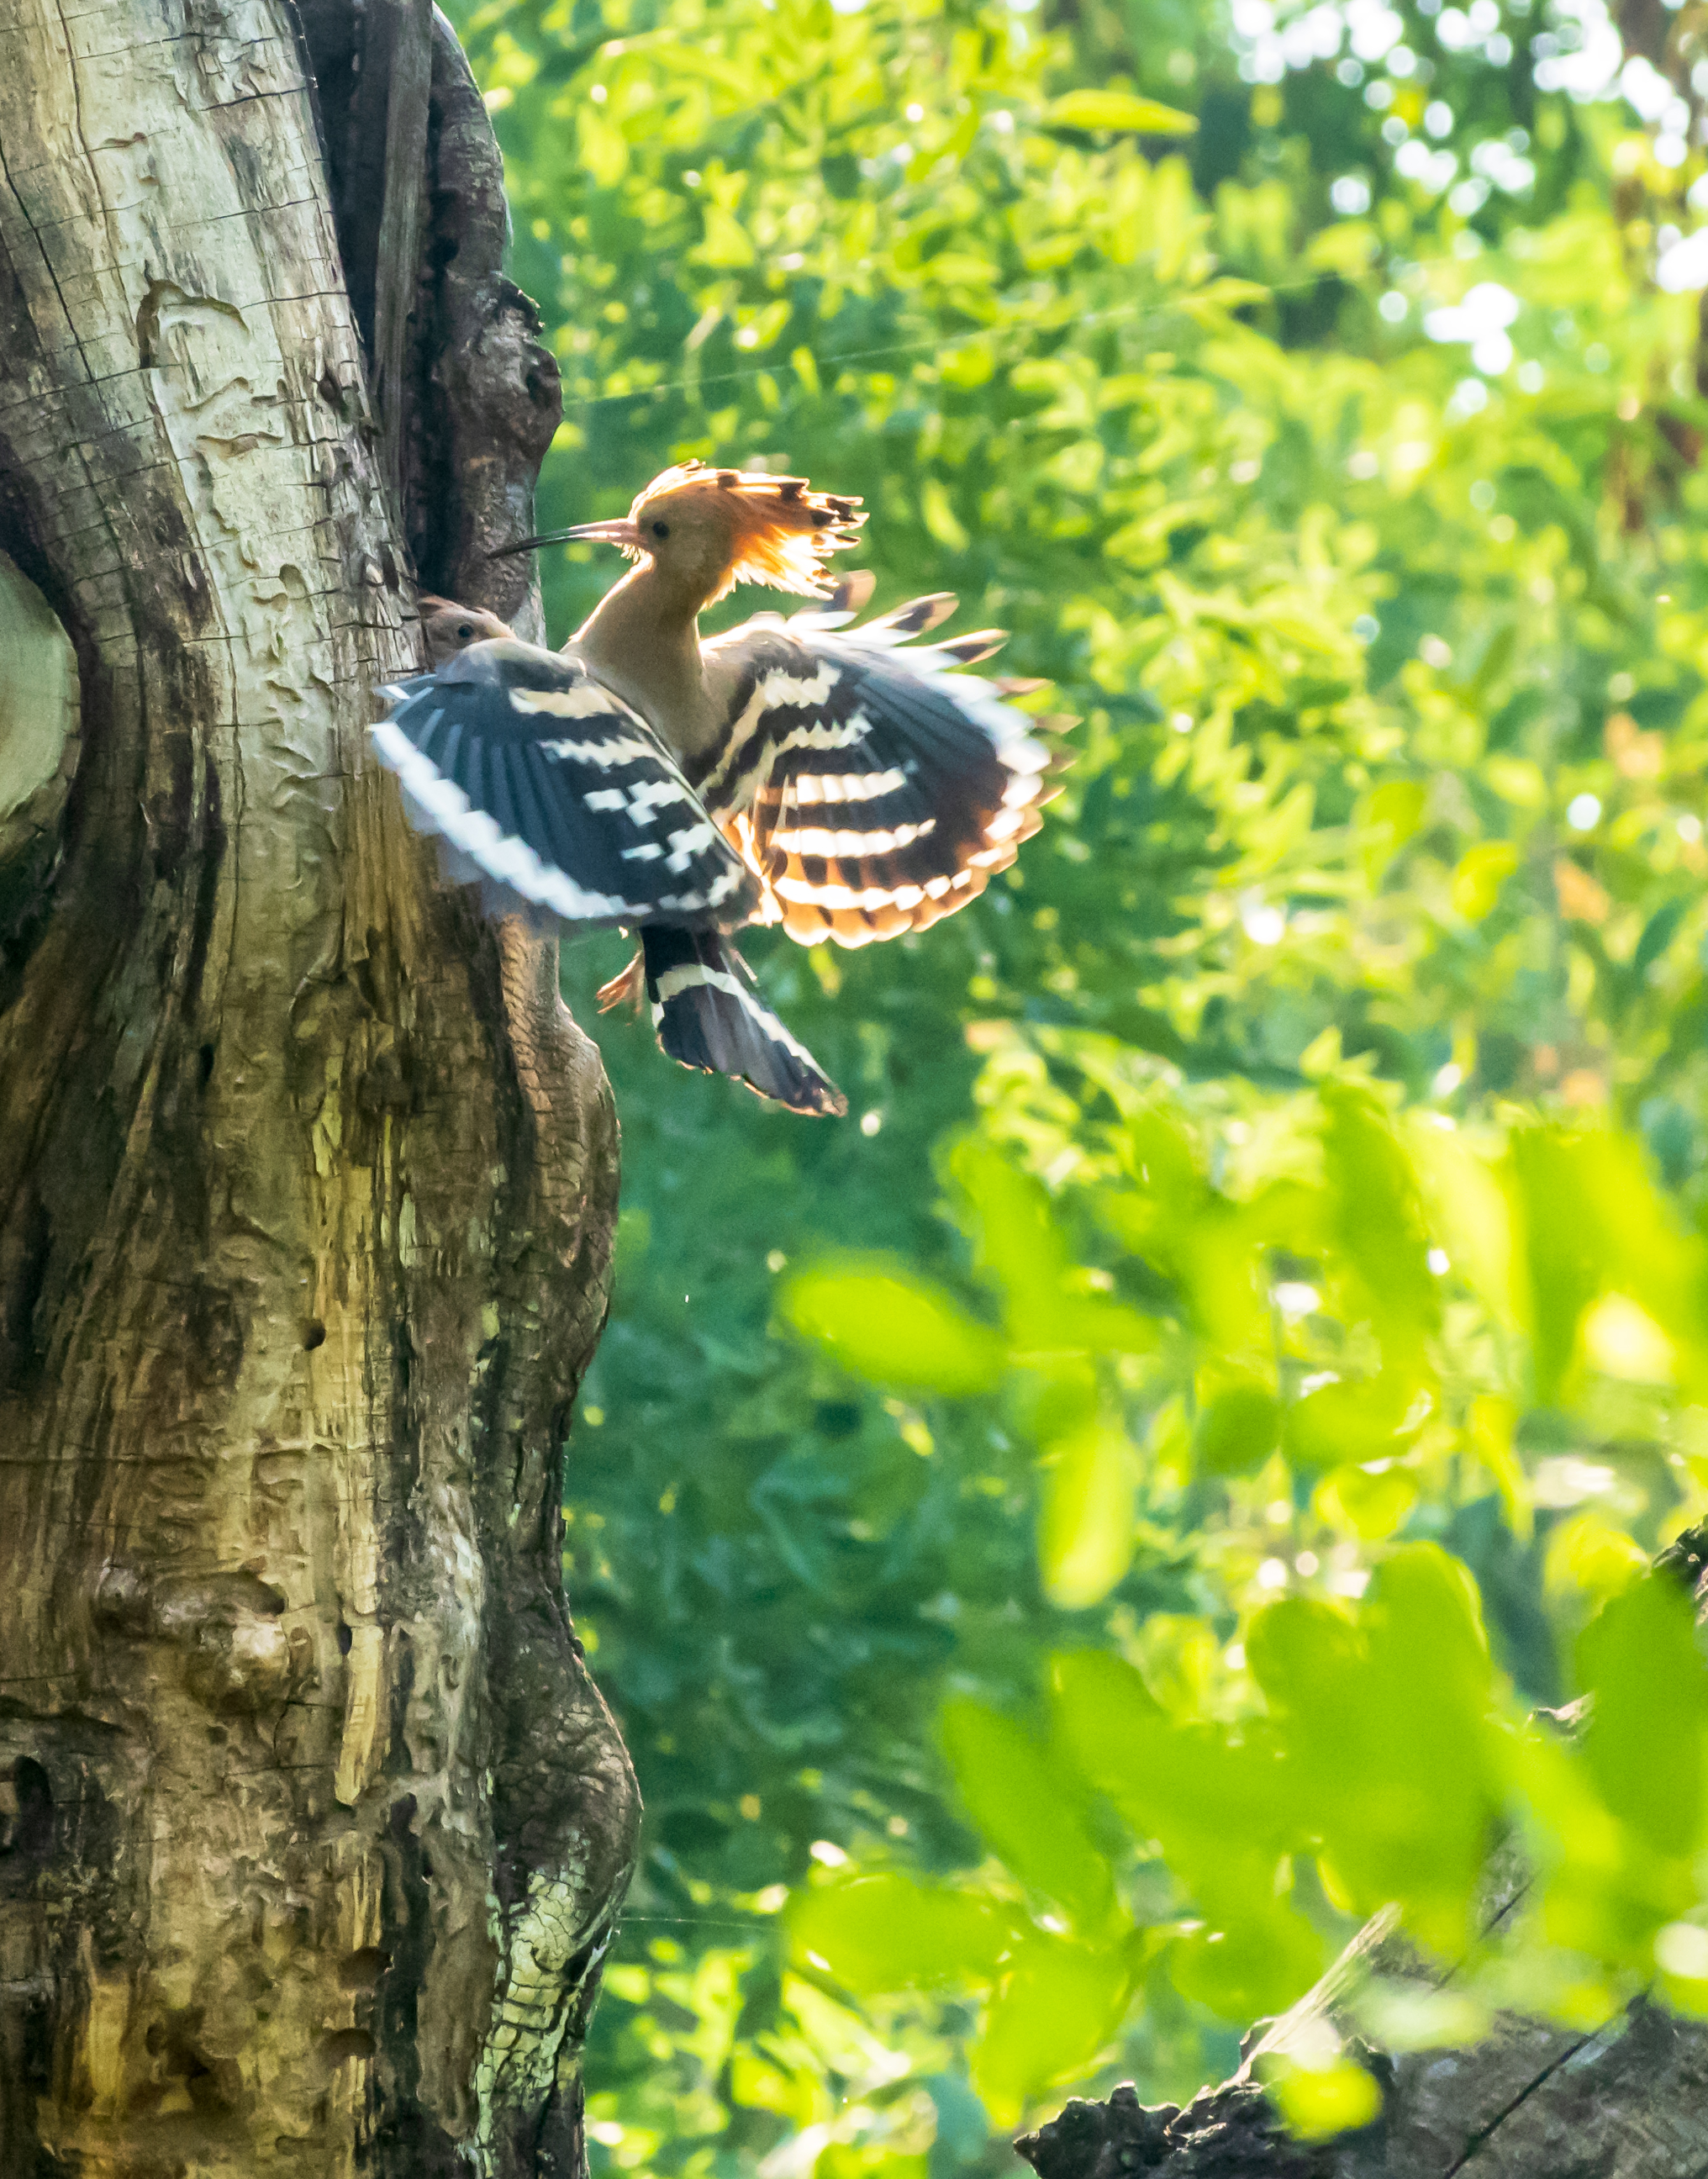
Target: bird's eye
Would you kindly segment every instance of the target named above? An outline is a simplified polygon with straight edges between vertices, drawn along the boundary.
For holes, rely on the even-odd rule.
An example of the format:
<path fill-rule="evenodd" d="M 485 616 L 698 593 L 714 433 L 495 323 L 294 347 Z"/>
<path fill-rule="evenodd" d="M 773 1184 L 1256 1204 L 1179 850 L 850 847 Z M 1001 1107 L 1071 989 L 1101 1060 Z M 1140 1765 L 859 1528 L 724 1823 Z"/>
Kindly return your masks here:
<path fill-rule="evenodd" d="M 662 521 L 655 521 L 650 525 L 652 534 L 659 539 L 667 539 L 670 534 L 668 525 Z"/>
<path fill-rule="evenodd" d="M 472 623 L 465 622 L 459 624 L 456 631 L 459 639 L 465 642 L 474 639 L 475 630 Z"/>

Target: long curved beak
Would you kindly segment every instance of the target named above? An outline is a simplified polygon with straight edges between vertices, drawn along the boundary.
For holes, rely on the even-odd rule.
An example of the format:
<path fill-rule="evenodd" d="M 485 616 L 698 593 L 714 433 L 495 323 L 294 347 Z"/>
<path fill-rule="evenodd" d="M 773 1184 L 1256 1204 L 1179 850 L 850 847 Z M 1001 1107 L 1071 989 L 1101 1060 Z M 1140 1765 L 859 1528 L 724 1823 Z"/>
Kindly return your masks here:
<path fill-rule="evenodd" d="M 497 558 L 565 541 L 593 541 L 611 544 L 624 549 L 640 549 L 642 541 L 637 525 L 627 517 L 582 524 L 535 536 L 494 551 L 489 557 Z"/>

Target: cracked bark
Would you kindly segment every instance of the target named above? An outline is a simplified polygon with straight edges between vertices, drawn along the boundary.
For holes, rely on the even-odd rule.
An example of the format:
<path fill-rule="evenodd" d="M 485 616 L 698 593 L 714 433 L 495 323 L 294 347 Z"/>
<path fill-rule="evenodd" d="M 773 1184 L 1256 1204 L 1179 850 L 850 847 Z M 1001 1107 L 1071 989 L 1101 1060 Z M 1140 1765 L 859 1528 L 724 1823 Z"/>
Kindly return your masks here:
<path fill-rule="evenodd" d="M 1239 2071 L 1184 2107 L 1141 2105 L 1129 2084 L 1103 2102 L 1072 2099 L 1059 2116 L 1015 2144 L 1041 2179 L 1123 2179 L 1126 2174 L 1156 2173 L 1160 2179 L 1708 2179 L 1708 2023 L 1682 2019 L 1641 2000 L 1591 2035 L 1512 2013 L 1498 2015 L 1486 2038 L 1471 2047 L 1394 2054 L 1371 2048 L 1359 2034 L 1349 2001 L 1369 1975 L 1436 1989 L 1450 1981 L 1452 1970 L 1420 1957 L 1385 1913 L 1366 1926 L 1318 1985 L 1279 2020 L 1260 2023 L 1245 2039 Z M 1259 2081 L 1264 2056 L 1310 2040 L 1310 2023 L 1324 2020 L 1381 2086 L 1384 2109 L 1373 2125 L 1324 2144 L 1299 2143 L 1281 2128 Z M 1692 1589 L 1700 1614 L 1708 1613 L 1708 1529 L 1679 1537 L 1661 1560 Z M 1491 1931 L 1523 1896 L 1523 1871 L 1498 1859 L 1490 1871 L 1484 1927 Z"/>
<path fill-rule="evenodd" d="M 496 151 L 454 38 L 417 0 L 0 0 L 0 2173 L 157 2179 L 157 2175 L 567 2175 L 581 2170 L 580 2036 L 634 1853 L 638 1803 L 626 1754 L 575 1644 L 559 1581 L 560 1445 L 605 1312 L 617 1181 L 617 1126 L 598 1057 L 557 998 L 555 947 L 481 922 L 435 875 L 364 748 L 373 683 L 415 663 L 411 575 L 524 621 L 526 574 L 484 552 L 527 530 L 535 471 L 557 420 L 556 374 L 528 302 L 500 274 L 504 216 Z"/>

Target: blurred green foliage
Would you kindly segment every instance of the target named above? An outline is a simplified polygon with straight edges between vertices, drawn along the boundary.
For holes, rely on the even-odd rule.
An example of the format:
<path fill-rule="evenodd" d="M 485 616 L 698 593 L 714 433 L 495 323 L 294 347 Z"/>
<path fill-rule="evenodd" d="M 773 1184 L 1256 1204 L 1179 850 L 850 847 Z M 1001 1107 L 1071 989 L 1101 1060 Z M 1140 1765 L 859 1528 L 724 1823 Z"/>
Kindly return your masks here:
<path fill-rule="evenodd" d="M 1593 0 L 1284 5 L 1096 0 L 1041 9 L 913 0 L 486 0 L 460 19 L 506 149 L 520 281 L 541 300 L 565 377 L 565 424 L 541 486 L 541 526 L 617 513 L 653 471 L 684 455 L 791 469 L 866 498 L 878 606 L 947 587 L 1081 719 L 1068 791 L 1005 881 L 925 937 L 845 955 L 747 941 L 773 1002 L 849 1091 L 854 1117 L 812 1125 L 661 1062 L 639 1024 L 601 1028 L 626 1131 L 618 1296 L 571 1447 L 568 1571 L 579 1624 L 634 1749 L 649 1806 L 648 1849 L 589 2055 L 595 2159 L 625 2171 L 840 2179 L 880 2168 L 944 2179 L 1009 2169 L 1014 2123 L 1127 2075 L 1153 2100 L 1220 2077 L 1251 2017 L 1287 2006 L 1369 1912 L 1391 1902 L 1461 1971 L 1435 2000 L 1373 1984 L 1359 2003 L 1390 2045 L 1463 2040 L 1508 2002 L 1592 2024 L 1654 1980 L 1683 2009 L 1708 2010 L 1703 1666 L 1683 1599 L 1649 1562 L 1708 1506 L 1704 771 L 1708 769 L 1707 363 L 1685 274 L 1698 156 L 1667 42 L 1628 57 Z M 1308 2136 L 1367 2119 L 1376 2084 L 1329 2047 L 1271 2081 L 1288 2122 Z M 1496 1946 L 1475 1935 L 1479 1873 L 1507 1840 L 1539 1877 Z M 585 546 L 546 556 L 547 612 L 562 640 L 615 572 Z M 567 950 L 564 987 L 580 1013 L 623 955 L 614 938 Z M 1530 1713 L 1584 1694 L 1591 1721 L 1573 1737 Z"/>

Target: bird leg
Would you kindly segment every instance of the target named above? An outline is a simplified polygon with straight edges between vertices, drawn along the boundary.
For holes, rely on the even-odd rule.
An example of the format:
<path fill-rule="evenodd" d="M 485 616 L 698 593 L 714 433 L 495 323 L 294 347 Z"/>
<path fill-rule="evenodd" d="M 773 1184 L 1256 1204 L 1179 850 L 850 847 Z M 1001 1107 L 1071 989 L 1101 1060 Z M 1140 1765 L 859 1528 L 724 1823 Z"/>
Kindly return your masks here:
<path fill-rule="evenodd" d="M 626 1002 L 636 1014 L 640 1012 L 645 998 L 645 980 L 643 954 L 638 949 L 625 969 L 598 989 L 596 996 L 598 1009 L 602 1014 Z"/>

